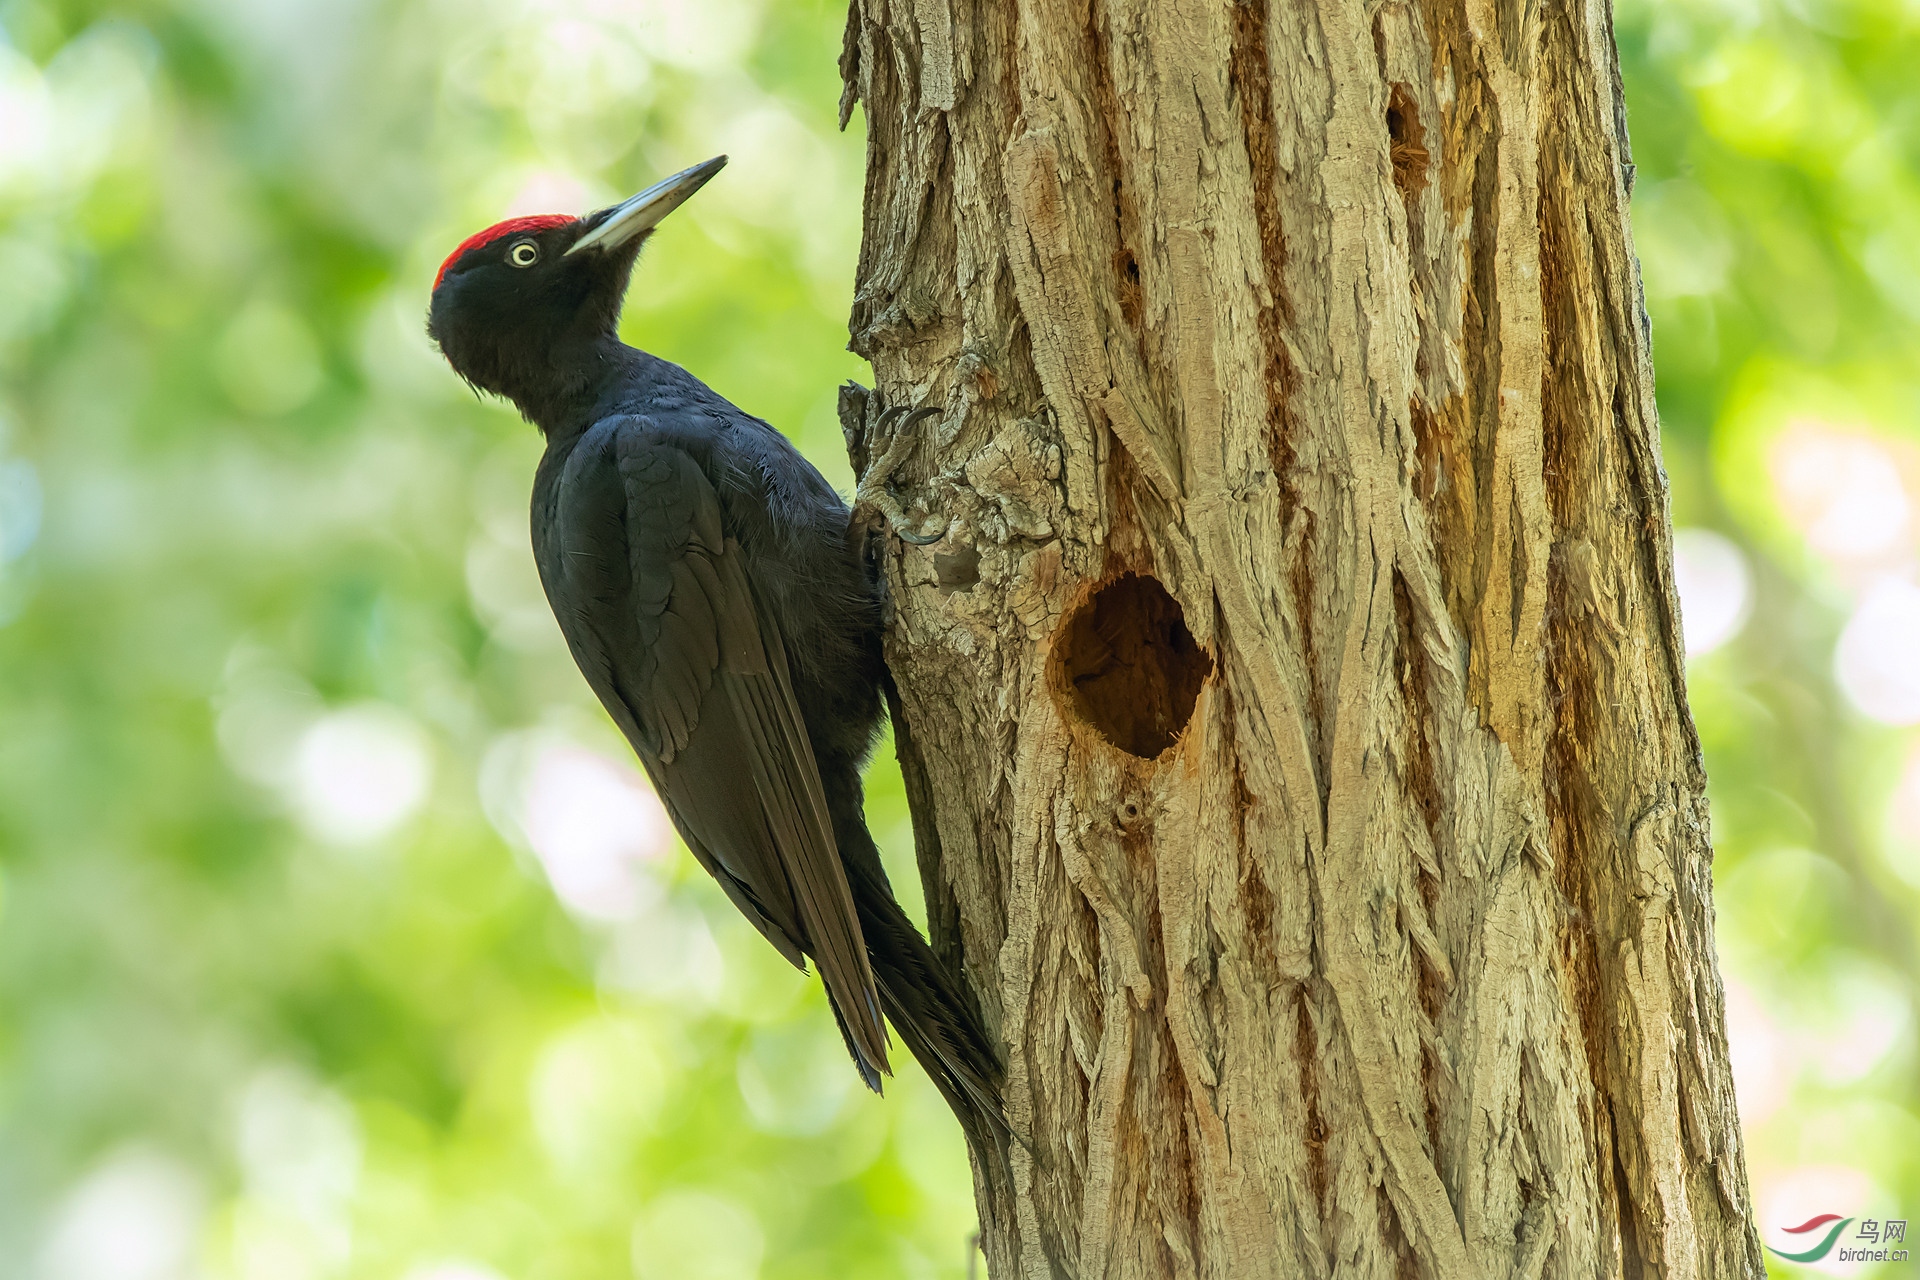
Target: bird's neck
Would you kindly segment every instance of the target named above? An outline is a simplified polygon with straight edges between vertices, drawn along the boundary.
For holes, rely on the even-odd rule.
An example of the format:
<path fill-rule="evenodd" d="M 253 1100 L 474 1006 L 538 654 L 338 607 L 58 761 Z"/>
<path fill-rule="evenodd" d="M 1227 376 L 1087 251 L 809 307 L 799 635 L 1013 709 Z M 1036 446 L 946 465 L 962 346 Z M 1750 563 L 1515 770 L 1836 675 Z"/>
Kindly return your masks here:
<path fill-rule="evenodd" d="M 602 405 L 618 386 L 629 379 L 643 354 L 621 342 L 615 334 L 607 333 L 588 339 L 554 344 L 539 367 L 500 389 L 550 441 L 580 434 L 603 414 Z"/>

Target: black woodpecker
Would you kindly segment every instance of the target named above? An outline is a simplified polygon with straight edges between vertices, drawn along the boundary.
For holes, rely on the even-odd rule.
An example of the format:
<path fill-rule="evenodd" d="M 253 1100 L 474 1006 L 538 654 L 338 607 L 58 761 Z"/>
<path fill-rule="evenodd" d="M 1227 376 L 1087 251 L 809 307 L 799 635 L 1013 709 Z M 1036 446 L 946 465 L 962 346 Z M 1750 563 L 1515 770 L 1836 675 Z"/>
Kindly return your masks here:
<path fill-rule="evenodd" d="M 434 283 L 427 329 L 455 371 L 474 387 L 509 399 L 546 438 L 532 493 L 532 543 L 545 592 L 579 669 L 638 756 L 688 848 L 757 929 L 797 967 L 814 960 L 859 1075 L 876 1092 L 889 1068 L 885 1016 L 975 1137 L 1003 1132 L 999 1064 L 971 1006 L 896 901 L 864 820 L 861 771 L 881 723 L 887 677 L 880 649 L 884 587 L 867 554 L 867 533 L 821 474 L 774 427 L 731 404 L 683 368 L 622 343 L 616 327 L 637 254 L 656 225 L 724 167 L 717 156 L 598 213 L 511 218 L 468 238 L 446 259 Z"/>

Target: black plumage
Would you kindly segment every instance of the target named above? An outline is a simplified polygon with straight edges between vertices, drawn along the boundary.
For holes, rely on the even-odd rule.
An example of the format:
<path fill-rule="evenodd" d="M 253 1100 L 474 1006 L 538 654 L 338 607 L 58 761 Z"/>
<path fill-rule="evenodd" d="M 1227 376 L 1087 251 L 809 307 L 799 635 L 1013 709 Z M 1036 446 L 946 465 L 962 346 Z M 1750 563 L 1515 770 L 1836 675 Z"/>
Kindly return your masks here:
<path fill-rule="evenodd" d="M 468 239 L 448 260 L 435 284 L 428 328 L 456 371 L 478 388 L 510 398 L 547 438 L 532 492 L 533 545 L 545 591 L 579 668 L 639 757 L 687 845 L 747 918 L 796 966 L 813 959 L 860 1075 L 876 1091 L 889 1068 L 884 1014 L 976 1137 L 1002 1131 L 997 1061 L 969 1003 L 896 902 L 864 820 L 860 775 L 883 715 L 882 585 L 841 497 L 778 431 L 723 399 L 682 368 L 620 343 L 615 328 L 636 253 L 656 222 L 719 169 L 723 159 L 689 170 L 622 204 L 585 218 L 515 219 Z"/>

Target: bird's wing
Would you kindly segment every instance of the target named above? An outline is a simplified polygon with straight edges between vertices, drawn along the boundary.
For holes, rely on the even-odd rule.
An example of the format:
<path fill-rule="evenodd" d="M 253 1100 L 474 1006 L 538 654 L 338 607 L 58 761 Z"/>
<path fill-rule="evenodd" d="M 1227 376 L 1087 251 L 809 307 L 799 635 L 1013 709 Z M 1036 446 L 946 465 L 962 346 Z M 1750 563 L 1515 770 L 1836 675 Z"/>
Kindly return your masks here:
<path fill-rule="evenodd" d="M 799 950 L 813 957 L 846 1025 L 850 1044 L 870 1085 L 887 1069 L 886 1038 L 872 973 L 807 731 L 795 699 L 778 624 L 759 604 L 739 546 L 725 536 L 718 495 L 694 458 L 672 444 L 634 430 L 591 433 L 577 445 L 560 482 L 555 516 L 558 572 L 548 591 L 579 665 L 639 752 L 688 845 L 752 922 L 796 964 Z"/>

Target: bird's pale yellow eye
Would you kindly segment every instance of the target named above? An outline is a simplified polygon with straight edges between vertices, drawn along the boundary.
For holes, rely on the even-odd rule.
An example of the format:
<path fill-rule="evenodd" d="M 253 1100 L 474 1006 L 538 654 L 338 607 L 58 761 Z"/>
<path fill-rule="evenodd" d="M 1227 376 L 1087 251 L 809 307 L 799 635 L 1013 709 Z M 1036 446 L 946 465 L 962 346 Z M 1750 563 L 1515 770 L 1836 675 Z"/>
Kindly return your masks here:
<path fill-rule="evenodd" d="M 512 265 L 523 268 L 532 266 L 539 258 L 538 246 L 533 241 L 521 241 L 510 248 L 507 254 L 507 261 Z"/>

